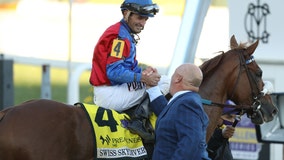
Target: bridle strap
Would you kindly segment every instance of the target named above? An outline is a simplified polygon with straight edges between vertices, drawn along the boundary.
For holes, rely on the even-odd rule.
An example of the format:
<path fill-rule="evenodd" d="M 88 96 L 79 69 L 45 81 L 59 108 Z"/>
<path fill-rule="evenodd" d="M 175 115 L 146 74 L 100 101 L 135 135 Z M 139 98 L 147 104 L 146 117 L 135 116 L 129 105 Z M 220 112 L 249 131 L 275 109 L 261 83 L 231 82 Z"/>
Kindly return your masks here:
<path fill-rule="evenodd" d="M 260 93 L 260 90 L 256 84 L 256 91 L 257 90 L 255 93 L 255 87 L 253 87 L 252 81 L 255 81 L 253 82 L 257 83 L 255 79 L 251 77 L 253 76 L 251 74 L 249 71 L 247 64 L 251 63 L 252 61 L 253 63 L 253 58 L 252 56 L 249 60 L 245 61 L 244 56 L 241 56 L 240 54 L 240 58 L 242 62 L 242 64 L 244 67 L 248 77 L 250 85 L 252 91 L 253 99 L 255 100 L 257 99 L 259 94 L 256 93 Z"/>
<path fill-rule="evenodd" d="M 212 100 L 202 99 L 202 104 L 212 106 L 220 107 L 224 108 L 225 107 L 230 108 L 234 108 L 238 110 L 243 110 L 250 109 L 251 107 L 247 105 L 237 105 L 227 104 L 214 102 L 210 101 Z"/>

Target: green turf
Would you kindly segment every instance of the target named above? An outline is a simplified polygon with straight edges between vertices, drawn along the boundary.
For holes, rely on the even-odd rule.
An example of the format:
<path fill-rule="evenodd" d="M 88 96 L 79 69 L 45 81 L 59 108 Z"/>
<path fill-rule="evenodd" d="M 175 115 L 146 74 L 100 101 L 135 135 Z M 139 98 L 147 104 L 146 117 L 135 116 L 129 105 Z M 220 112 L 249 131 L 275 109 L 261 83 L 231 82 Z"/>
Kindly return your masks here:
<path fill-rule="evenodd" d="M 36 99 L 41 98 L 41 86 L 42 74 L 42 70 L 41 66 L 26 65 L 20 64 L 14 64 L 14 104 L 18 104 L 31 99 Z M 50 73 L 51 91 L 51 95 L 52 99 L 58 101 L 63 102 L 67 102 L 67 93 L 68 77 L 68 73 L 67 69 L 57 68 L 51 68 Z M 88 81 L 89 77 L 89 71 L 85 71 L 80 78 L 80 102 L 92 103 L 92 88 Z"/>

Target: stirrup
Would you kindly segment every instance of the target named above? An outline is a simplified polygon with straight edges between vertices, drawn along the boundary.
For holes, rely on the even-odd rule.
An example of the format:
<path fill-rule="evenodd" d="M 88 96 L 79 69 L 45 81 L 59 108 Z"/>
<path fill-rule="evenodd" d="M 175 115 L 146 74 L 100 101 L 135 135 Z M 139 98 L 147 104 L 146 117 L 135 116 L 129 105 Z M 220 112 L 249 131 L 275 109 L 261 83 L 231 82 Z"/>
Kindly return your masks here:
<path fill-rule="evenodd" d="M 141 120 L 139 119 L 135 119 L 130 121 L 129 120 L 128 126 L 127 128 L 129 129 L 131 133 L 137 134 L 146 142 L 154 142 L 155 138 L 155 135 L 151 133 L 149 133 L 146 129 L 144 124 L 146 123 L 146 119 Z"/>

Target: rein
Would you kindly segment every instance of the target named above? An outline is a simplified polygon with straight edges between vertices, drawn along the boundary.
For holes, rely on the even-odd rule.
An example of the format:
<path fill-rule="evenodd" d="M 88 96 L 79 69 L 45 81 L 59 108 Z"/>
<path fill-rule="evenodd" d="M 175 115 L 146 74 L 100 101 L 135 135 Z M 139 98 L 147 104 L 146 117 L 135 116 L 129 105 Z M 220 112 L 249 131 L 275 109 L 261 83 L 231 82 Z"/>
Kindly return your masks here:
<path fill-rule="evenodd" d="M 234 108 L 240 110 L 250 109 L 250 106 L 248 105 L 235 105 L 222 103 L 212 102 L 211 100 L 203 99 L 202 100 L 202 104 L 208 105 L 210 106 L 214 106 L 223 108 L 225 107 L 230 108 Z"/>
<path fill-rule="evenodd" d="M 243 111 L 251 108 L 251 107 L 247 105 L 236 105 L 228 104 L 213 102 L 209 100 L 205 99 L 201 99 L 202 103 L 202 104 L 206 105 L 219 107 L 224 108 L 224 107 L 229 108 L 235 108 L 232 110 L 228 111 L 224 113 L 223 114 L 223 115 L 228 114 L 239 112 L 238 113 L 237 115 L 242 115 L 246 112 Z"/>

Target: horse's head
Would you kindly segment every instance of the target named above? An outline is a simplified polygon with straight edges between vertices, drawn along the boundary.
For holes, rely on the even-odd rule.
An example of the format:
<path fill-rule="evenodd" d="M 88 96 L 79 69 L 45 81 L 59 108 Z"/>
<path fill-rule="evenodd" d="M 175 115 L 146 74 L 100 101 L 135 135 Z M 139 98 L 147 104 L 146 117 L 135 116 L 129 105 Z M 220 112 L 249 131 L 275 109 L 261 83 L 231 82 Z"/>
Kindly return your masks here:
<path fill-rule="evenodd" d="M 230 107 L 234 107 L 242 113 L 247 113 L 248 116 L 254 124 L 260 124 L 271 121 L 278 112 L 277 108 L 273 103 L 272 99 L 269 94 L 273 87 L 271 83 L 264 83 L 262 79 L 262 71 L 254 59 L 253 54 L 258 45 L 258 41 L 248 46 L 244 43 L 238 44 L 234 36 L 231 37 L 231 50 L 221 54 L 203 63 L 200 67 L 203 73 L 203 80 L 199 92 L 202 98 L 210 100 L 211 105 L 204 102 L 204 108 L 210 120 L 207 129 L 207 139 L 208 141 L 217 125 L 217 121 L 220 119 L 222 112 L 222 107 L 229 106 L 224 103 L 228 100 L 232 100 L 236 105 Z M 221 107 L 212 107 L 212 105 L 219 106 Z"/>
<path fill-rule="evenodd" d="M 251 119 L 254 124 L 262 124 L 263 122 L 267 122 L 271 121 L 278 112 L 277 108 L 274 104 L 269 94 L 272 92 L 270 88 L 273 88 L 272 84 L 269 82 L 264 83 L 262 79 L 262 71 L 254 59 L 253 54 L 255 50 L 258 45 L 258 41 L 257 41 L 246 48 L 244 44 L 238 44 L 234 36 L 233 35 L 230 42 L 231 44 L 231 50 L 226 53 L 230 54 L 234 54 L 233 58 L 234 56 L 238 60 L 237 64 L 232 63 L 232 65 L 236 65 L 234 73 L 232 73 L 232 78 L 234 79 L 232 82 L 232 87 L 228 94 L 228 98 L 234 101 L 237 105 L 242 106 L 244 110 Z"/>

